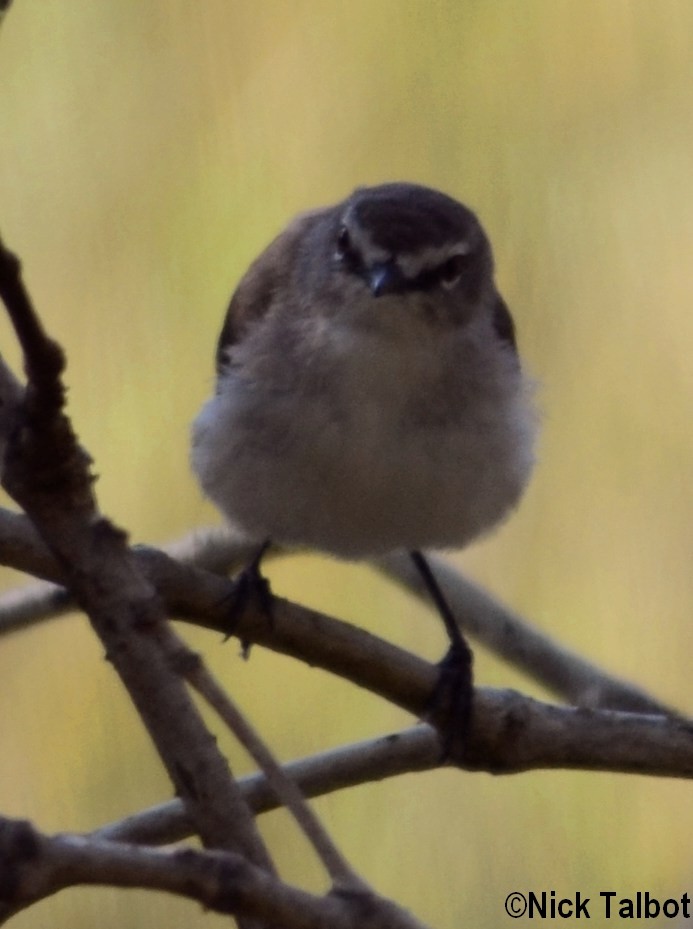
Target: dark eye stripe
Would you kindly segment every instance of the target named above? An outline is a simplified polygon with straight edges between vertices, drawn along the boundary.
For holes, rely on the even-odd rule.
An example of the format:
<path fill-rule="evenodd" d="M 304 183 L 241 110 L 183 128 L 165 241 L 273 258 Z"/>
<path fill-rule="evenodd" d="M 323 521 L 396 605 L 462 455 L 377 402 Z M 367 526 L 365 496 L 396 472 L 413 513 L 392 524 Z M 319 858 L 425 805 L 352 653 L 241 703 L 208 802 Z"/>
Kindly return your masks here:
<path fill-rule="evenodd" d="M 341 225 L 336 239 L 335 256 L 339 266 L 344 270 L 354 273 L 359 273 L 363 270 L 364 264 L 360 253 L 353 243 L 348 229 L 345 225 Z"/>
<path fill-rule="evenodd" d="M 459 254 L 451 256 L 440 264 L 423 270 L 410 281 L 409 288 L 413 290 L 430 290 L 443 285 L 455 283 L 457 278 L 461 277 L 473 258 L 473 255 L 463 255 Z"/>
<path fill-rule="evenodd" d="M 470 262 L 471 255 L 467 254 L 456 254 L 451 256 L 440 265 L 438 270 L 441 282 L 446 283 L 451 283 L 461 276 Z"/>
<path fill-rule="evenodd" d="M 337 254 L 341 257 L 345 256 L 354 249 L 351 241 L 351 237 L 348 228 L 344 225 L 342 225 L 339 230 L 337 238 Z"/>

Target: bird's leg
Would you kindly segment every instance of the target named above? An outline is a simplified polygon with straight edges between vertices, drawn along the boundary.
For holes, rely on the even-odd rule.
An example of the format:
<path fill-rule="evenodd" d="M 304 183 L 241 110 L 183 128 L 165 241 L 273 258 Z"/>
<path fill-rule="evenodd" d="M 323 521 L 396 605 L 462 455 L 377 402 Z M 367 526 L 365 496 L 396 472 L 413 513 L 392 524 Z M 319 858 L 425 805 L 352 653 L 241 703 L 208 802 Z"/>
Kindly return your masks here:
<path fill-rule="evenodd" d="M 473 703 L 473 676 L 472 671 L 473 655 L 458 625 L 446 599 L 427 560 L 419 550 L 412 550 L 410 555 L 444 623 L 450 643 L 448 652 L 439 664 L 440 676 L 431 700 L 431 716 L 442 721 L 445 758 L 459 757 L 463 752 L 469 728 Z"/>
<path fill-rule="evenodd" d="M 274 619 L 273 606 L 273 596 L 269 582 L 262 574 L 260 568 L 262 559 L 271 545 L 271 540 L 267 539 L 261 545 L 243 570 L 239 573 L 234 582 L 234 589 L 229 598 L 230 603 L 225 634 L 226 639 L 233 635 L 237 625 L 245 610 L 254 599 L 260 610 L 267 618 L 271 625 Z M 242 640 L 243 656 L 247 657 L 249 653 L 249 643 Z"/>

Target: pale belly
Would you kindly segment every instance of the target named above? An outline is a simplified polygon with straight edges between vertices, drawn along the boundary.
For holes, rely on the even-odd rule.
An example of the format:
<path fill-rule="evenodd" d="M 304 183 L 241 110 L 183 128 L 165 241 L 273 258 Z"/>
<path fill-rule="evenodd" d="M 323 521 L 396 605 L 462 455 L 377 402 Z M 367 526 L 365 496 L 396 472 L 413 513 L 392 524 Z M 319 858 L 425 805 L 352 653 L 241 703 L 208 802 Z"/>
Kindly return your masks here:
<path fill-rule="evenodd" d="M 366 402 L 347 408 L 323 402 L 318 398 L 298 404 L 291 395 L 263 403 L 249 402 L 231 392 L 208 401 L 194 426 L 193 464 L 204 489 L 236 528 L 252 540 L 272 539 L 276 543 L 316 548 L 346 558 L 369 557 L 397 549 L 461 547 L 499 522 L 517 502 L 531 471 L 533 426 L 531 412 L 520 392 L 475 405 L 474 412 L 462 409 L 455 421 L 436 425 L 409 420 L 381 403 Z"/>

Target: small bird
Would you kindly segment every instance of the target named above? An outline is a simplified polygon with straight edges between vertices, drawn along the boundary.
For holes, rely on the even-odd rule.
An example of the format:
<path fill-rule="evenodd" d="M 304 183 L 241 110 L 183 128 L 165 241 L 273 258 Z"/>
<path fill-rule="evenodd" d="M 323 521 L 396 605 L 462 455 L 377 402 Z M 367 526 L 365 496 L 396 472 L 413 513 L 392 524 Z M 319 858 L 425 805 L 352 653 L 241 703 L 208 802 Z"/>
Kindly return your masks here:
<path fill-rule="evenodd" d="M 252 264 L 231 299 L 216 350 L 217 392 L 203 407 L 193 425 L 192 464 L 203 489 L 236 529 L 259 546 L 254 572 L 269 542 L 315 549 L 346 559 L 364 559 L 401 549 L 409 551 L 444 620 L 452 644 L 447 664 L 461 669 L 467 716 L 471 706 L 471 655 L 421 549 L 462 547 L 497 525 L 517 504 L 532 470 L 537 422 L 532 402 L 532 386 L 519 365 L 513 320 L 496 287 L 491 245 L 474 212 L 446 194 L 409 182 L 359 188 L 339 204 L 298 215 Z"/>

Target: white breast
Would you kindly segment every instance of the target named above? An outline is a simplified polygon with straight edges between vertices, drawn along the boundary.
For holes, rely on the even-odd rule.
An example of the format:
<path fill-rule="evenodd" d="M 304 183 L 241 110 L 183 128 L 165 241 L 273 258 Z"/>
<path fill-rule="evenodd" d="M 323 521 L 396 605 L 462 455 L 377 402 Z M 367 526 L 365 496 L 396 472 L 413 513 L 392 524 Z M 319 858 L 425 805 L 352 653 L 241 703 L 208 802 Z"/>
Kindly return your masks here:
<path fill-rule="evenodd" d="M 252 345 L 234 355 L 235 366 L 223 377 L 218 394 L 207 403 L 194 424 L 193 466 L 206 492 L 235 526 L 252 539 L 313 547 L 344 557 L 367 557 L 400 548 L 460 547 L 498 522 L 516 503 L 532 469 L 535 422 L 528 390 L 509 347 L 502 346 L 483 323 L 446 333 L 413 324 L 407 331 L 399 318 L 397 330 L 344 331 L 334 324 L 311 328 L 310 347 L 301 338 L 289 339 L 278 359 L 275 345 L 263 345 L 261 332 Z"/>

